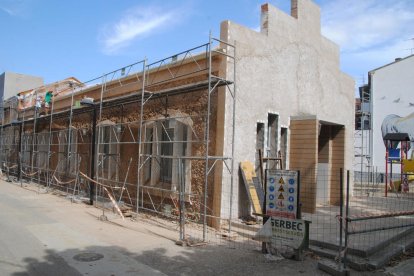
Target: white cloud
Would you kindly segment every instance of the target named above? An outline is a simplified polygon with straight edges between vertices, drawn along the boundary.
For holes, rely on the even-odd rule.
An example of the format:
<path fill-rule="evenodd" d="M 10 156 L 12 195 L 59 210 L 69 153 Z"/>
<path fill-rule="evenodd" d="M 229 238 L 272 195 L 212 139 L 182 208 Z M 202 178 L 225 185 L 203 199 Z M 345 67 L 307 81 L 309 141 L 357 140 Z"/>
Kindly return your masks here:
<path fill-rule="evenodd" d="M 159 9 L 151 7 L 141 8 L 136 7 L 127 11 L 118 22 L 104 27 L 101 32 L 101 41 L 103 45 L 103 52 L 107 54 L 113 54 L 118 52 L 118 51 L 127 47 L 135 40 L 172 24 L 178 17 L 175 11 L 164 12 Z"/>
<path fill-rule="evenodd" d="M 1 11 L 2 9 L 3 11 L 11 16 L 14 16 L 15 14 L 16 13 L 12 10 L 6 7 L 0 7 Z"/>
<path fill-rule="evenodd" d="M 409 50 L 410 45 L 410 41 L 397 41 L 397 42 L 389 44 L 385 46 L 381 47 L 377 47 L 373 49 L 359 51 L 357 52 L 349 53 L 349 55 L 360 59 L 364 59 L 368 61 L 376 62 L 380 62 L 379 66 L 385 65 L 385 64 L 393 62 L 395 58 L 403 57 L 407 56 L 411 54 Z"/>
<path fill-rule="evenodd" d="M 408 0 L 366 0 L 360 1 L 338 0 L 334 1 L 324 0 L 320 0 L 322 19 L 322 33 L 327 37 L 335 42 L 340 46 L 341 52 L 341 69 L 352 76 L 355 80 L 356 84 L 360 85 L 367 82 L 367 72 L 387 64 L 393 62 L 395 58 L 407 56 L 411 54 L 410 49 L 414 47 L 414 41 L 408 39 L 414 37 L 414 1 Z"/>
<path fill-rule="evenodd" d="M 409 48 L 413 46 L 411 41 L 397 41 L 397 42 L 378 47 L 365 50 L 350 52 L 346 52 L 341 54 L 342 69 L 353 77 L 357 86 L 367 84 L 368 78 L 368 72 L 375 69 L 390 63 L 394 62 L 396 58 L 403 58 L 411 54 L 412 54 Z M 354 96 L 359 97 L 359 93 L 357 89 Z"/>
<path fill-rule="evenodd" d="M 251 29 L 257 32 L 260 32 L 261 30 L 261 26 L 259 25 L 260 26 L 252 27 Z"/>
<path fill-rule="evenodd" d="M 30 15 L 33 2 L 33 0 L 0 0 L 0 13 L 3 12 L 10 16 L 22 18 L 26 18 Z"/>
<path fill-rule="evenodd" d="M 372 48 L 381 47 L 384 45 L 397 44 L 397 41 L 402 41 L 411 37 L 414 35 L 412 27 L 414 24 L 414 1 L 394 0 L 369 0 L 359 1 L 339 0 L 337 1 L 330 1 L 321 5 L 322 9 L 322 30 L 323 34 L 334 41 L 339 44 L 344 52 L 354 52 L 365 51 Z"/>

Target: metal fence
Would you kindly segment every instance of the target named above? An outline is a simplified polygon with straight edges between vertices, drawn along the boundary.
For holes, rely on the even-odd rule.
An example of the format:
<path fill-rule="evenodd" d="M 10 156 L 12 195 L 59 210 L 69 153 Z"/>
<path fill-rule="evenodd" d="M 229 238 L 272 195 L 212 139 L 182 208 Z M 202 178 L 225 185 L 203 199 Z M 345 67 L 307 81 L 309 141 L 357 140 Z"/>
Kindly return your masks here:
<path fill-rule="evenodd" d="M 310 247 L 315 253 L 335 259 L 340 267 L 345 268 L 349 266 L 358 269 L 372 269 L 385 264 L 374 261 L 376 256 L 382 256 L 384 260 L 403 251 L 414 244 L 414 184 L 408 183 L 409 191 L 389 188 L 385 197 L 385 183 L 367 181 L 360 182 L 356 172 L 321 168 L 301 171 L 301 192 L 300 199 L 302 210 L 301 215 L 303 219 L 311 222 L 309 231 Z M 185 160 L 179 160 L 177 169 L 179 184 L 173 194 L 164 197 L 162 202 L 158 202 L 150 208 L 141 208 L 139 214 L 134 214 L 138 222 L 146 221 L 149 216 L 161 226 L 177 231 L 177 240 L 188 245 L 198 245 L 208 243 L 222 245 L 243 250 L 255 250 L 262 253 L 262 242 L 253 238 L 263 225 L 263 217 L 255 215 L 245 187 L 241 179 L 232 193 L 221 193 L 221 215 L 217 216 L 210 203 L 207 207 L 207 212 L 204 212 L 203 201 L 198 199 L 205 197 L 202 193 L 189 192 L 185 184 Z M 112 200 L 103 196 L 96 196 L 97 207 L 107 211 L 115 210 L 114 206 L 123 207 L 124 203 L 121 199 L 128 198 L 128 195 L 120 195 L 121 191 L 111 193 L 117 197 Z M 213 180 L 206 189 L 214 191 Z M 233 207 L 225 203 L 235 202 Z M 74 183 L 68 194 L 72 194 Z M 224 174 L 223 180 L 230 176 Z M 127 178 L 124 171 L 122 177 Z M 234 195 L 239 195 L 236 201 Z"/>
<path fill-rule="evenodd" d="M 347 242 L 344 246 L 344 261 L 357 268 L 368 269 L 383 265 L 377 261 L 364 262 L 363 260 L 367 258 L 371 260 L 378 259 L 380 256 L 383 263 L 392 256 L 401 253 L 407 248 L 413 246 L 414 230 L 414 196 L 412 183 L 406 182 L 401 183 L 402 175 L 392 175 L 393 184 L 386 187 L 385 183 L 379 181 L 355 182 L 354 185 L 348 180 L 350 172 L 347 172 L 347 180 L 344 185 L 345 193 L 343 205 L 345 207 L 342 216 L 344 219 L 344 229 Z M 401 190 L 401 184 L 406 186 Z"/>
<path fill-rule="evenodd" d="M 0 156 L 3 163 L 3 169 L 19 178 L 21 186 L 24 182 L 34 182 L 47 188 L 64 192 L 71 198 L 94 202 L 95 206 L 103 210 L 112 209 L 123 215 L 127 212 L 132 213 L 141 222 L 149 215 L 161 225 L 177 231 L 177 240 L 191 245 L 208 243 L 219 244 L 241 249 L 262 251 L 262 242 L 254 239 L 257 232 L 261 229 L 266 216 L 257 214 L 237 166 L 234 162 L 235 96 L 235 72 L 225 81 L 212 73 L 213 55 L 223 55 L 232 62 L 226 64 L 235 67 L 235 47 L 227 44 L 226 51 L 216 52 L 212 40 L 208 43 L 148 65 L 144 61 L 112 72 L 103 76 L 100 103 L 79 109 L 73 109 L 74 100 L 72 92 L 70 113 L 51 114 L 37 120 L 23 120 L 20 126 L 10 125 L 2 129 Z M 368 172 L 343 171 L 328 163 L 320 163 L 312 168 L 300 171 L 300 217 L 310 222 L 309 238 L 311 247 L 315 252 L 336 258 L 341 266 L 368 266 L 366 259 L 376 254 L 409 247 L 414 233 L 414 196 L 412 184 L 407 182 L 407 188 L 402 189 L 402 175 L 393 173 L 393 185 L 386 188 L 384 181 L 388 176 L 375 170 Z M 215 133 L 217 118 L 211 115 L 217 112 L 218 93 L 224 93 L 233 106 L 226 119 L 225 126 L 231 130 L 224 140 L 232 146 L 228 155 L 215 156 Z M 142 83 L 142 91 L 130 99 L 118 99 L 110 104 L 103 98 L 120 75 L 119 85 L 129 85 L 121 81 L 124 75 L 136 75 L 137 83 Z M 192 65 L 193 72 L 200 81 L 189 88 L 187 83 L 179 83 L 184 92 L 164 85 L 170 81 L 180 81 L 189 74 L 179 68 Z M 265 199 L 267 195 L 262 176 L 257 174 L 257 181 L 261 183 Z M 205 59 L 197 56 L 202 48 L 206 55 Z M 167 77 L 157 74 L 161 70 L 168 72 Z M 198 103 L 189 107 L 188 102 Z"/>

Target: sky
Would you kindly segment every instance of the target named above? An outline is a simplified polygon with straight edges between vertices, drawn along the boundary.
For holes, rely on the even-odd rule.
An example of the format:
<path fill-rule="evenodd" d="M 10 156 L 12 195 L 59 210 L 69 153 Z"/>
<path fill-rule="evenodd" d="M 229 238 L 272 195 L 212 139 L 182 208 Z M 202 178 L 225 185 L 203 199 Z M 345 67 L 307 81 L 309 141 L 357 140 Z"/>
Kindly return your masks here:
<path fill-rule="evenodd" d="M 75 0 L 67 1 L 45 0 L 0 0 L 0 26 L 2 26 L 0 44 L 0 72 L 7 71 L 44 77 L 45 84 L 73 76 L 85 82 L 103 74 L 147 58 L 151 62 L 208 42 L 210 30 L 214 37 L 219 37 L 220 21 L 229 20 L 256 30 L 260 30 L 260 6 L 266 1 L 248 0 L 179 0 L 164 1 L 160 0 L 124 0 L 120 1 L 108 0 Z M 322 34 L 339 45 L 341 50 L 341 69 L 354 78 L 357 86 L 367 81 L 367 72 L 394 61 L 396 57 L 404 57 L 414 53 L 414 0 L 314 0 L 321 8 L 321 16 Z M 290 14 L 290 0 L 268 0 L 269 3 Z"/>

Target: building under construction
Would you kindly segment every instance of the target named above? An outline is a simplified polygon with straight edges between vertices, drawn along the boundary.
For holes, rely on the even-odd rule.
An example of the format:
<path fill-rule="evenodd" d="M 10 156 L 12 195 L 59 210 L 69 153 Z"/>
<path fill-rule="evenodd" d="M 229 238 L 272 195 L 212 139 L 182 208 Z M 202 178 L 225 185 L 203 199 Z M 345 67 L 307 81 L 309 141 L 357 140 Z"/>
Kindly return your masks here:
<path fill-rule="evenodd" d="M 222 21 L 220 39 L 209 38 L 207 43 L 154 62 L 145 60 L 124 67 L 85 83 L 72 78 L 22 92 L 4 102 L 1 133 L 1 159 L 3 171 L 19 181 L 33 181 L 48 187 L 54 187 L 88 199 L 92 202 L 106 200 L 109 194 L 112 199 L 138 212 L 145 210 L 177 215 L 178 206 L 185 206 L 187 218 L 217 227 L 227 221 L 251 214 L 251 203 L 239 172 L 239 163 L 246 160 L 256 165 L 256 173 L 259 178 L 259 153 L 270 160 L 274 157 L 278 162 L 267 162 L 268 169 L 277 165 L 302 172 L 302 207 L 304 212 L 314 212 L 318 203 L 338 204 L 340 186 L 332 175 L 340 168 L 351 168 L 353 155 L 354 110 L 354 84 L 352 79 L 339 70 L 339 47 L 321 35 L 320 10 L 311 0 L 292 0 L 291 16 L 266 3 L 261 9 L 261 30 L 258 32 L 229 21 Z"/>

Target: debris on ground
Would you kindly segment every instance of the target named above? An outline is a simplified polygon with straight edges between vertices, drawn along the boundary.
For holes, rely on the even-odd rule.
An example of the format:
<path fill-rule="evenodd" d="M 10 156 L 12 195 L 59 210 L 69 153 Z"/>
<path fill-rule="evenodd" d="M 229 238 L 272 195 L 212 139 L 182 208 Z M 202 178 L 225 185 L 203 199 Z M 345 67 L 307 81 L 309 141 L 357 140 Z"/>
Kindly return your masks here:
<path fill-rule="evenodd" d="M 270 254 L 264 254 L 264 256 L 266 260 L 266 261 L 271 262 L 279 261 L 285 259 L 283 258 L 285 257 L 276 255 Z"/>
<path fill-rule="evenodd" d="M 220 233 L 221 237 L 223 237 L 229 240 L 235 240 L 238 236 L 238 234 L 234 232 L 233 232 L 224 231 Z"/>
<path fill-rule="evenodd" d="M 321 259 L 320 256 L 319 256 L 313 252 L 311 251 L 305 251 L 305 255 L 306 257 L 310 257 L 310 258 L 315 260 L 319 260 Z"/>
<path fill-rule="evenodd" d="M 135 213 L 134 212 L 130 206 L 122 205 L 120 208 L 121 211 L 125 218 L 126 217 L 133 217 Z"/>
<path fill-rule="evenodd" d="M 398 265 L 400 262 L 413 258 L 414 256 L 414 248 L 409 248 L 411 249 L 406 250 L 401 254 L 395 257 L 391 258 L 389 262 L 388 261 L 388 266 L 392 266 L 391 267 Z"/>
<path fill-rule="evenodd" d="M 124 212 L 123 210 L 122 214 L 123 212 L 124 217 L 130 217 L 130 218 L 134 216 L 134 212 L 130 211 L 126 211 Z"/>
<path fill-rule="evenodd" d="M 202 246 L 207 245 L 207 242 L 204 242 L 200 240 L 192 238 L 187 238 L 183 240 L 178 240 L 174 243 L 177 245 L 185 247 L 186 246 L 191 247 Z"/>
<path fill-rule="evenodd" d="M 258 224 L 257 219 L 255 217 L 249 216 L 245 216 L 241 218 L 242 223 L 246 224 L 247 225 L 254 225 Z"/>

